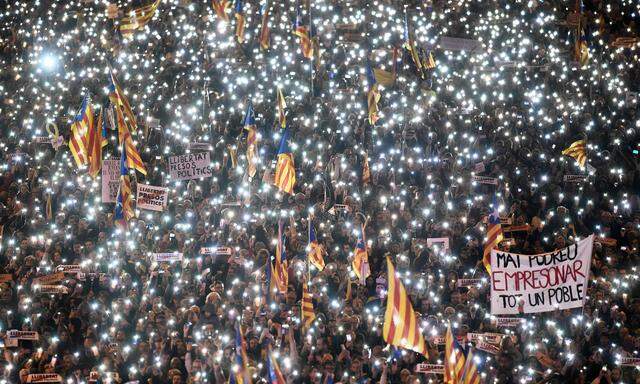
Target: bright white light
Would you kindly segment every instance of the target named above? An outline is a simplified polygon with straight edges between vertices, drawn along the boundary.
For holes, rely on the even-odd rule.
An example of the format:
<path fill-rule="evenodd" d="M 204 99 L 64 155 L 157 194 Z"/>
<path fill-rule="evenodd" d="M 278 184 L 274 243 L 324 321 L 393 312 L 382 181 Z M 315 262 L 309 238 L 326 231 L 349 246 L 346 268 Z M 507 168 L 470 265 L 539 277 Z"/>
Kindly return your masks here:
<path fill-rule="evenodd" d="M 52 71 L 56 69 L 58 62 L 57 58 L 53 55 L 49 53 L 44 53 L 41 57 L 39 63 L 40 61 L 40 66 L 46 71 Z"/>

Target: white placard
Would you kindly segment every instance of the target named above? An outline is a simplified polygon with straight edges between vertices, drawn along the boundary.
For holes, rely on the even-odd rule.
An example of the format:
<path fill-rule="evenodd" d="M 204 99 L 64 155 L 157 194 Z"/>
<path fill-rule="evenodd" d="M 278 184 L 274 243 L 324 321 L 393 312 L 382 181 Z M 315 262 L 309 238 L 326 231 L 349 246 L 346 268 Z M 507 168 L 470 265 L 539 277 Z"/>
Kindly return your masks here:
<path fill-rule="evenodd" d="M 168 200 L 168 188 L 154 186 L 142 184 L 137 184 L 137 191 L 136 200 L 137 208 L 156 211 L 162 211 L 166 208 Z"/>
<path fill-rule="evenodd" d="M 416 373 L 433 374 L 444 374 L 444 365 L 430 364 L 421 363 L 416 365 L 415 371 Z"/>
<path fill-rule="evenodd" d="M 107 159 L 103 161 L 101 173 L 102 183 L 102 190 L 101 194 L 103 203 L 115 203 L 119 186 L 120 166 L 120 159 Z"/>
<path fill-rule="evenodd" d="M 484 176 L 480 176 L 474 175 L 476 176 L 472 176 L 472 181 L 481 184 L 499 185 L 498 184 L 498 179 L 496 178 L 488 177 Z"/>
<path fill-rule="evenodd" d="M 203 177 L 211 177 L 213 174 L 213 169 L 211 165 L 210 156 L 209 152 L 203 152 L 199 153 L 195 153 L 169 157 L 169 172 L 172 179 L 183 180 L 197 179 Z"/>
<path fill-rule="evenodd" d="M 524 255 L 492 250 L 491 255 L 491 315 L 511 315 L 521 313 L 535 313 L 582 307 L 586 295 L 594 237 L 591 235 L 575 244 L 552 252 L 535 255 Z"/>
<path fill-rule="evenodd" d="M 40 338 L 38 332 L 32 331 L 31 331 L 8 330 L 5 337 L 19 340 L 27 340 L 36 341 Z"/>
<path fill-rule="evenodd" d="M 26 383 L 61 383 L 63 380 L 59 374 L 55 373 L 41 373 L 37 374 L 28 374 Z"/>

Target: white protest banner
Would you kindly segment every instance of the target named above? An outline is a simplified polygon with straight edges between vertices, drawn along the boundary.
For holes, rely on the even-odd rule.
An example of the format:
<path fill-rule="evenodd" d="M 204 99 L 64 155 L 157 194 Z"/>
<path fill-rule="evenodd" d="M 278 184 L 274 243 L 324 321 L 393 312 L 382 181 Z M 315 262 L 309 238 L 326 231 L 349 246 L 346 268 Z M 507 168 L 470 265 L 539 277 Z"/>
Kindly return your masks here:
<path fill-rule="evenodd" d="M 447 237 L 444 237 L 440 238 L 427 238 L 427 247 L 434 248 L 432 247 L 436 246 L 441 250 L 445 252 L 450 249 L 449 248 L 449 238 Z"/>
<path fill-rule="evenodd" d="M 120 166 L 120 159 L 107 159 L 103 161 L 101 173 L 102 183 L 102 189 L 101 194 L 103 203 L 115 203 L 119 186 Z"/>
<path fill-rule="evenodd" d="M 433 374 L 444 374 L 444 365 L 430 364 L 421 363 L 416 365 L 415 371 L 416 373 Z"/>
<path fill-rule="evenodd" d="M 521 313 L 535 313 L 551 311 L 558 309 L 578 308 L 583 306 L 587 288 L 594 237 L 591 235 L 575 244 L 552 252 L 534 255 L 524 255 L 493 250 L 491 254 L 491 315 L 511 315 Z"/>
<path fill-rule="evenodd" d="M 195 153 L 169 157 L 169 172 L 172 179 L 183 180 L 197 179 L 203 177 L 211 177 L 213 174 L 213 169 L 211 165 L 210 156 L 209 152 L 203 152 L 199 153 Z"/>
<path fill-rule="evenodd" d="M 495 323 L 497 327 L 516 327 L 521 324 L 525 320 L 520 318 L 506 317 L 498 317 L 496 318 L 495 319 Z"/>
<path fill-rule="evenodd" d="M 32 331 L 31 331 L 8 330 L 5 337 L 19 340 L 27 340 L 36 341 L 40 338 L 38 332 Z"/>
<path fill-rule="evenodd" d="M 634 357 L 621 357 L 619 360 L 619 364 L 623 366 L 640 366 L 640 358 Z"/>
<path fill-rule="evenodd" d="M 153 257 L 154 261 L 159 262 L 164 262 L 181 261 L 183 258 L 183 253 L 175 252 L 171 253 L 153 253 Z"/>
<path fill-rule="evenodd" d="M 168 188 L 147 185 L 138 183 L 137 186 L 137 191 L 136 200 L 137 208 L 156 211 L 162 211 L 166 208 L 168 199 Z"/>
<path fill-rule="evenodd" d="M 474 175 L 473 177 L 472 175 L 472 181 L 481 184 L 483 184 L 498 185 L 498 179 L 496 178 L 481 176 Z"/>
<path fill-rule="evenodd" d="M 63 380 L 59 374 L 55 373 L 41 373 L 37 374 L 28 374 L 26 383 L 61 383 Z"/>

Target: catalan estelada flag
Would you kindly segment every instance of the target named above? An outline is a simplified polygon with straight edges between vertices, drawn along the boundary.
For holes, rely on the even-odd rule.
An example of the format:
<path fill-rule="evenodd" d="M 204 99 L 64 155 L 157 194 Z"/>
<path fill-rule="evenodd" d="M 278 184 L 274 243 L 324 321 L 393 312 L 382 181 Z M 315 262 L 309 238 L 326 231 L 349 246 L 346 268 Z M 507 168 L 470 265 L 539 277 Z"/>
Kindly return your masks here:
<path fill-rule="evenodd" d="M 450 325 L 449 323 L 445 339 L 445 350 L 444 373 L 444 384 L 462 384 L 465 367 L 465 358 L 463 349 L 453 336 Z"/>
<path fill-rule="evenodd" d="M 313 305 L 312 295 L 308 287 L 307 282 L 303 282 L 303 287 L 301 307 L 301 316 L 303 328 L 305 330 L 310 328 L 316 318 Z"/>
<path fill-rule="evenodd" d="M 136 148 L 132 138 L 131 128 L 135 132 L 137 125 L 135 117 L 127 100 L 117 82 L 113 73 L 110 75 L 109 98 L 115 113 L 115 121 L 118 131 L 119 145 L 124 145 L 127 156 L 127 166 L 136 170 L 145 175 L 146 171 L 144 164 Z"/>
<path fill-rule="evenodd" d="M 287 125 L 285 110 L 286 110 L 286 104 L 284 96 L 281 88 L 277 88 L 277 102 L 276 106 L 280 128 L 284 129 Z"/>
<path fill-rule="evenodd" d="M 128 16 L 125 17 L 121 20 L 119 29 L 123 36 L 124 37 L 128 37 L 132 36 L 135 31 L 144 27 L 153 17 L 159 5 L 161 0 L 157 0 L 152 3 L 142 7 L 136 9 L 130 12 Z"/>
<path fill-rule="evenodd" d="M 324 270 L 325 265 L 324 258 L 323 260 L 324 251 L 323 247 L 318 243 L 313 225 L 309 222 L 309 245 L 308 258 L 311 263 L 320 271 Z"/>
<path fill-rule="evenodd" d="M 475 361 L 475 357 L 473 352 L 473 348 L 469 347 L 469 349 L 466 358 L 466 362 L 464 370 L 463 384 L 480 384 L 480 376 L 477 365 Z"/>
<path fill-rule="evenodd" d="M 229 384 L 250 384 L 250 380 L 248 370 L 248 360 L 246 352 L 246 343 L 241 332 L 240 324 L 236 321 L 235 330 L 235 363 L 229 378 Z"/>
<path fill-rule="evenodd" d="M 286 381 L 280 369 L 279 365 L 274 357 L 270 346 L 268 346 L 267 354 L 268 354 L 266 363 L 267 367 L 268 377 L 268 384 L 286 384 Z"/>
<path fill-rule="evenodd" d="M 410 35 L 407 15 L 405 13 L 404 22 L 404 39 L 405 41 L 404 46 L 409 52 L 415 65 L 417 70 L 421 77 L 424 77 L 422 66 L 414 41 L 410 37 Z"/>
<path fill-rule="evenodd" d="M 97 177 L 100 172 L 102 164 L 102 157 L 103 137 L 102 130 L 104 122 L 103 117 L 104 107 L 98 115 L 98 120 L 96 124 L 89 128 L 88 133 L 88 149 L 89 169 L 89 173 L 93 178 Z"/>
<path fill-rule="evenodd" d="M 270 39 L 269 16 L 270 11 L 269 7 L 269 3 L 267 2 L 262 6 L 261 11 L 262 16 L 261 19 L 261 23 L 259 39 L 261 48 L 265 50 L 270 47 Z"/>
<path fill-rule="evenodd" d="M 114 219 L 117 225 L 125 228 L 129 220 L 135 216 L 135 212 L 133 208 L 133 202 L 130 179 L 129 172 L 127 165 L 127 154 L 124 144 L 121 147 L 120 176 L 119 190 L 117 195 Z"/>
<path fill-rule="evenodd" d="M 296 13 L 296 18 L 294 26 L 294 35 L 299 37 L 299 41 L 302 53 L 305 58 L 311 59 L 314 53 L 313 44 L 311 40 L 311 34 L 309 28 L 303 24 L 301 12 L 299 6 Z"/>
<path fill-rule="evenodd" d="M 246 111 L 243 123 L 244 128 L 247 132 L 247 139 L 246 143 L 247 147 L 246 151 L 247 163 L 247 172 L 250 177 L 254 177 L 256 173 L 257 153 L 257 127 L 255 121 L 254 111 L 252 107 L 251 103 L 249 103 Z"/>
<path fill-rule="evenodd" d="M 280 220 L 278 223 L 278 238 L 276 248 L 275 260 L 275 264 L 273 272 L 273 278 L 274 284 L 278 291 L 279 292 L 285 294 L 287 293 L 288 281 L 288 262 L 286 256 L 286 252 L 284 242 L 284 235 L 282 229 L 282 223 Z"/>
<path fill-rule="evenodd" d="M 425 341 L 420 329 L 414 310 L 404 287 L 396 273 L 393 265 L 389 257 L 387 257 L 387 270 L 388 290 L 383 332 L 383 338 L 387 343 L 398 347 L 412 350 L 421 354 L 428 358 L 428 353 Z"/>
<path fill-rule="evenodd" d="M 585 166 L 587 158 L 586 153 L 586 140 L 579 140 L 574 142 L 566 149 L 562 151 L 563 155 L 569 156 L 575 159 L 581 167 Z"/>
<path fill-rule="evenodd" d="M 433 52 L 429 51 L 424 54 L 422 66 L 426 69 L 433 69 L 436 67 L 436 63 L 432 53 Z"/>
<path fill-rule="evenodd" d="M 282 132 L 282 135 L 277 155 L 277 160 L 274 178 L 274 185 L 281 191 L 289 194 L 293 194 L 296 178 L 293 154 L 289 148 L 288 142 L 290 133 L 289 128 L 285 128 Z"/>
<path fill-rule="evenodd" d="M 366 279 L 370 274 L 370 268 L 368 260 L 368 253 L 366 245 L 364 231 L 364 227 L 361 228 L 361 233 L 358 237 L 358 241 L 356 247 L 354 251 L 354 258 L 352 262 L 352 268 L 357 277 L 360 284 L 364 285 Z"/>
<path fill-rule="evenodd" d="M 244 41 L 245 22 L 245 18 L 243 8 L 243 4 L 242 0 L 235 0 L 235 4 L 234 8 L 236 21 L 236 28 L 235 32 L 238 43 L 243 43 Z"/>
<path fill-rule="evenodd" d="M 497 201 L 494 196 L 493 203 L 493 212 L 488 216 L 487 235 L 483 252 L 483 263 L 488 273 L 491 274 L 491 250 L 497 247 L 503 239 L 503 232 L 501 226 L 499 212 L 499 207 Z"/>
<path fill-rule="evenodd" d="M 368 118 L 369 124 L 374 125 L 378 121 L 379 117 L 379 112 L 378 103 L 381 97 L 376 79 L 372 69 L 370 63 L 367 63 L 366 71 L 368 84 L 369 88 L 367 95 L 368 113 Z"/>
<path fill-rule="evenodd" d="M 85 96 L 82 103 L 79 113 L 75 116 L 71 126 L 71 135 L 69 141 L 69 147 L 72 154 L 78 167 L 88 164 L 88 132 L 93 129 L 94 122 L 93 109 L 89 101 L 88 96 Z"/>
<path fill-rule="evenodd" d="M 371 181 L 371 173 L 369 165 L 368 155 L 365 152 L 363 160 L 362 179 L 362 183 L 366 185 L 370 183 Z"/>
<path fill-rule="evenodd" d="M 212 6 L 217 16 L 218 17 L 223 21 L 228 22 L 229 20 L 227 13 L 227 9 L 229 9 L 231 5 L 229 0 L 212 0 Z"/>

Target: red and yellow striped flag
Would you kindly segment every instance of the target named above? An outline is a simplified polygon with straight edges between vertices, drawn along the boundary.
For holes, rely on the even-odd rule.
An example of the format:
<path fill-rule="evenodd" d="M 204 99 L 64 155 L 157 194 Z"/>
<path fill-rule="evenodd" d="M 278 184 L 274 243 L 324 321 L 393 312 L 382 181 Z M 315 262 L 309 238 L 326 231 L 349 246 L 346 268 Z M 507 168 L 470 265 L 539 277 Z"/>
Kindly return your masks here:
<path fill-rule="evenodd" d="M 254 177 L 256 173 L 257 169 L 257 138 L 257 129 L 255 121 L 254 112 L 251 103 L 249 103 L 245 116 L 243 124 L 244 124 L 244 128 L 247 132 L 247 136 L 246 143 L 247 147 L 246 151 L 247 163 L 247 172 L 250 177 Z"/>
<path fill-rule="evenodd" d="M 503 233 L 500 222 L 498 202 L 494 198 L 493 205 L 493 210 L 488 219 L 487 236 L 483 252 L 483 263 L 488 273 L 491 274 L 491 250 L 497 247 L 503 239 Z"/>
<path fill-rule="evenodd" d="M 383 331 L 383 335 L 384 339 L 387 343 L 398 347 L 412 350 L 421 354 L 428 358 L 428 353 L 425 341 L 418 324 L 416 316 L 411 303 L 404 287 L 400 280 L 396 274 L 395 269 L 389 257 L 387 257 L 387 270 L 388 292 Z"/>
<path fill-rule="evenodd" d="M 286 118 L 285 109 L 286 111 L 286 104 L 284 96 L 281 88 L 277 88 L 277 103 L 276 108 L 277 106 L 278 119 L 280 126 L 282 129 L 286 128 L 287 123 Z"/>
<path fill-rule="evenodd" d="M 365 240 L 364 225 L 361 230 L 361 235 L 359 235 L 358 240 L 356 247 L 354 251 L 354 258 L 352 262 L 352 268 L 357 277 L 360 284 L 365 285 L 366 278 L 370 275 L 370 268 L 368 260 L 368 253 Z"/>
<path fill-rule="evenodd" d="M 298 7 L 294 29 L 293 34 L 299 38 L 302 53 L 305 58 L 311 59 L 314 54 L 314 47 L 311 38 L 310 32 L 308 28 L 302 23 L 302 16 L 299 8 Z"/>
<path fill-rule="evenodd" d="M 269 16 L 269 6 L 268 1 L 262 8 L 262 16 L 260 32 L 259 39 L 261 48 L 265 50 L 270 47 L 270 39 Z"/>
<path fill-rule="evenodd" d="M 304 282 L 303 285 L 302 299 L 301 308 L 301 314 L 303 329 L 308 330 L 313 323 L 316 317 L 313 306 L 312 295 L 308 288 L 307 282 Z"/>
<path fill-rule="evenodd" d="M 466 362 L 464 372 L 464 377 L 463 384 L 480 384 L 480 376 L 477 365 L 474 358 L 473 348 L 469 347 L 468 353 L 466 357 Z"/>
<path fill-rule="evenodd" d="M 227 9 L 230 9 L 231 4 L 229 0 L 212 0 L 212 6 L 217 16 L 223 21 L 228 22 L 229 20 L 227 13 Z"/>
<path fill-rule="evenodd" d="M 324 270 L 325 264 L 323 257 L 324 251 L 322 246 L 318 243 L 313 225 L 309 222 L 309 245 L 308 258 L 311 263 L 320 271 Z"/>
<path fill-rule="evenodd" d="M 445 350 L 444 373 L 444 384 L 462 384 L 465 366 L 465 357 L 461 347 L 453 336 L 450 325 L 449 323 L 445 339 Z"/>
<path fill-rule="evenodd" d="M 282 228 L 282 224 L 280 221 L 278 224 L 278 239 L 276 247 L 275 264 L 273 272 L 273 281 L 279 292 L 285 294 L 287 293 L 288 281 L 288 263 L 286 257 L 286 251 L 284 247 Z"/>
<path fill-rule="evenodd" d="M 123 36 L 124 37 L 131 37 L 135 31 L 144 27 L 153 17 L 159 5 L 161 0 L 157 0 L 152 3 L 142 7 L 136 9 L 130 12 L 130 16 L 124 17 L 121 21 L 119 29 Z"/>
<path fill-rule="evenodd" d="M 136 148 L 132 138 L 132 131 L 135 132 L 137 125 L 135 117 L 127 100 L 117 82 L 112 72 L 110 78 L 109 97 L 110 101 L 114 108 L 115 114 L 115 121 L 118 131 L 119 145 L 124 145 L 127 157 L 127 167 L 135 169 L 145 175 L 147 174 L 142 160 Z"/>
<path fill-rule="evenodd" d="M 274 185 L 281 191 L 289 194 L 293 194 L 293 190 L 296 182 L 296 174 L 293 155 L 290 150 L 288 145 L 289 135 L 289 129 L 285 128 L 282 134 L 279 150 L 278 151 L 276 167 L 274 179 Z"/>
<path fill-rule="evenodd" d="M 71 135 L 69 141 L 70 150 L 78 167 L 88 164 L 88 132 L 93 128 L 93 109 L 87 96 L 85 96 L 82 103 L 80 111 L 75 117 L 72 123 L 71 130 Z"/>
<path fill-rule="evenodd" d="M 579 140 L 574 142 L 566 149 L 562 151 L 562 154 L 573 158 L 579 163 L 580 167 L 584 167 L 586 163 L 587 158 L 586 153 L 586 140 Z"/>
<path fill-rule="evenodd" d="M 102 157 L 103 137 L 102 133 L 103 119 L 103 111 L 102 109 L 98 115 L 98 122 L 88 130 L 88 149 L 89 169 L 89 173 L 93 178 L 97 177 L 100 172 L 102 165 Z"/>

